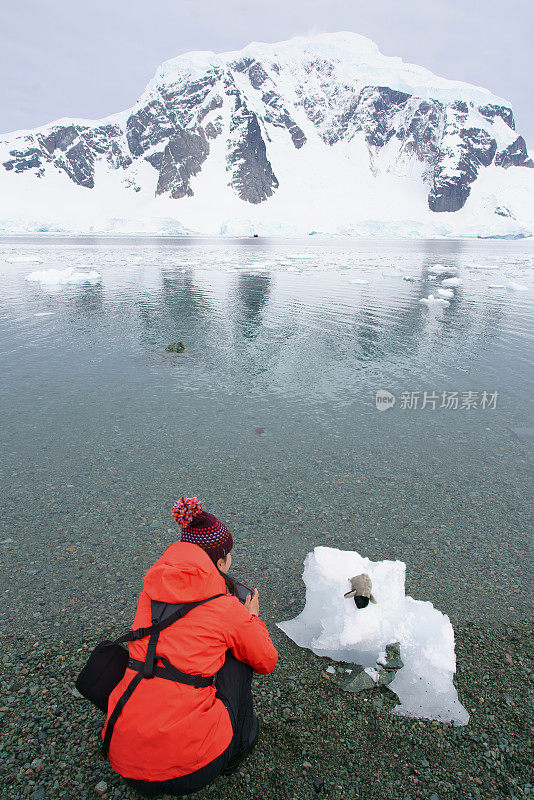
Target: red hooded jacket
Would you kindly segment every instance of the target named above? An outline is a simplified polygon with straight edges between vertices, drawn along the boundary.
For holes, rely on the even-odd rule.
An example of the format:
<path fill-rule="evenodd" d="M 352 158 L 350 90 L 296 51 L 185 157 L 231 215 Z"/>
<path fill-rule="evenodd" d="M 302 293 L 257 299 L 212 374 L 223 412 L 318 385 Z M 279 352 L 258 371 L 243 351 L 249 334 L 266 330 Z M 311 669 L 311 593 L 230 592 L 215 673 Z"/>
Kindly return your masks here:
<path fill-rule="evenodd" d="M 198 601 L 220 593 L 225 595 L 192 609 L 187 615 L 159 633 L 157 656 L 166 656 L 176 668 L 187 673 L 212 676 L 223 666 L 226 650 L 230 648 L 236 658 L 251 665 L 256 672 L 266 674 L 274 670 L 278 656 L 264 623 L 250 613 L 236 597 L 225 594 L 227 585 L 206 552 L 196 544 L 181 542 L 170 545 L 157 562 L 146 572 L 132 629 L 149 626 L 151 622 L 151 599 L 171 603 Z M 126 704 L 116 723 L 111 740 L 109 758 L 112 768 L 123 777 L 151 781 L 167 780 L 194 772 L 220 755 L 229 746 L 233 733 L 228 711 L 221 700 L 215 697 L 216 686 L 198 688 L 157 677 L 141 681 Z M 127 668 L 124 677 L 110 695 L 107 719 L 136 672 Z M 148 642 L 146 638 L 128 643 L 130 658 L 145 660 Z"/>

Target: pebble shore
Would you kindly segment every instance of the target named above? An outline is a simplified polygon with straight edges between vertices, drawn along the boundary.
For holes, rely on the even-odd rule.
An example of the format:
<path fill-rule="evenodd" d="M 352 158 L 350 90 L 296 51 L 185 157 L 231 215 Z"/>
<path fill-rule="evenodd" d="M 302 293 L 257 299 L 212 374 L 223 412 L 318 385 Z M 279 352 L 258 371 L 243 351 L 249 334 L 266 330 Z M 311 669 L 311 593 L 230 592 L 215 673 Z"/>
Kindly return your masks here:
<path fill-rule="evenodd" d="M 230 797 L 234 800 L 293 800 L 323 796 L 336 800 L 434 800 L 522 798 L 534 795 L 534 789 L 529 782 L 532 698 L 532 644 L 527 626 L 485 628 L 482 624 L 469 623 L 456 631 L 458 668 L 456 681 L 460 698 L 472 717 L 466 728 L 391 715 L 396 700 L 385 687 L 357 696 L 340 691 L 339 684 L 344 666 L 300 649 L 268 621 L 268 627 L 281 657 L 272 675 L 254 677 L 253 693 L 261 728 L 258 746 L 233 776 L 221 777 L 211 786 L 194 796 L 200 799 Z M 117 621 L 94 640 L 56 633 L 26 634 L 4 633 L 1 650 L 0 769 L 0 800 L 81 800 L 100 797 L 104 800 L 137 800 L 137 796 L 99 755 L 99 736 L 104 716 L 88 702 L 71 694 L 76 676 L 97 639 L 121 631 Z M 332 664 L 337 673 L 324 671 Z"/>

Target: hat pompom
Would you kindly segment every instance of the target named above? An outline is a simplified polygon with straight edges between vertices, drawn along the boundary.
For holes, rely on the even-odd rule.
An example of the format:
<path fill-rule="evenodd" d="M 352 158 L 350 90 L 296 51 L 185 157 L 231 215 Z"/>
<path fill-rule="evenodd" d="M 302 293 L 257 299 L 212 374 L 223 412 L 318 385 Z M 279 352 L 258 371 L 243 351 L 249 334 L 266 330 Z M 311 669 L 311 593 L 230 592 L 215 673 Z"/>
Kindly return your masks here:
<path fill-rule="evenodd" d="M 182 497 L 172 505 L 172 515 L 183 531 L 187 529 L 193 519 L 202 512 L 202 507 L 201 503 L 197 497 L 193 496 L 194 497 Z"/>

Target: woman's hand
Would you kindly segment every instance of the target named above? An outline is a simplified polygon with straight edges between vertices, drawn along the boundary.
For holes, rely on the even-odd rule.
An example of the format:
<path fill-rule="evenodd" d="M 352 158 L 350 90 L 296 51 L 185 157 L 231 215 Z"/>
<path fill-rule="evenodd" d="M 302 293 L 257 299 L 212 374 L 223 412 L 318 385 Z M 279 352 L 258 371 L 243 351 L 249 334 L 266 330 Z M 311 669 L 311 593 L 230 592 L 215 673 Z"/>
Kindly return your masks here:
<path fill-rule="evenodd" d="M 258 592 L 257 587 L 254 591 L 253 595 L 248 595 L 245 602 L 245 606 L 249 611 L 253 615 L 259 616 L 259 605 Z"/>

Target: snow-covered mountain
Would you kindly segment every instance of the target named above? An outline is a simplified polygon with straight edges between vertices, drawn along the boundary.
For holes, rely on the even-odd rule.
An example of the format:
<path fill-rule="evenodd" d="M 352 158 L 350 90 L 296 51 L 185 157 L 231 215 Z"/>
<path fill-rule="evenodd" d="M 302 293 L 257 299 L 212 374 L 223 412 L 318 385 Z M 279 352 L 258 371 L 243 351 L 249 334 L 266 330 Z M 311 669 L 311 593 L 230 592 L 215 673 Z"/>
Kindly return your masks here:
<path fill-rule="evenodd" d="M 518 236 L 534 231 L 534 169 L 523 138 L 517 134 L 510 105 L 483 88 L 443 79 L 424 69 L 381 54 L 373 42 L 354 33 L 339 33 L 297 38 L 277 44 L 251 44 L 241 51 L 223 54 L 192 52 L 163 63 L 133 108 L 101 120 L 62 119 L 37 129 L 0 136 L 0 231 L 126 232 L 236 234 L 311 233 Z"/>

